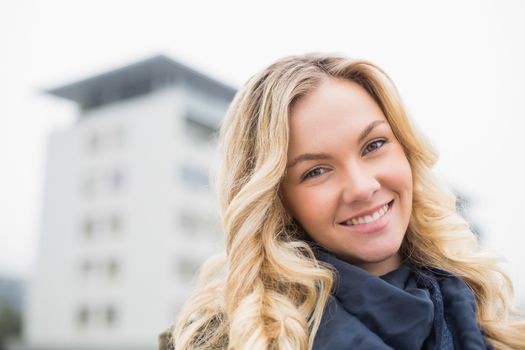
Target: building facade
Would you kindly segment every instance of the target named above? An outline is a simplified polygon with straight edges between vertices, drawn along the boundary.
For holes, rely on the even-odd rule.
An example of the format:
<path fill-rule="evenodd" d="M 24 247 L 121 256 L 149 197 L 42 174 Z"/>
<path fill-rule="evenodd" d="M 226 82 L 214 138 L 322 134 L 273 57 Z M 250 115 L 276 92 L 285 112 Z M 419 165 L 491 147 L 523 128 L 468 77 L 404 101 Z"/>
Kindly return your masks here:
<path fill-rule="evenodd" d="M 75 102 L 79 108 L 78 120 L 71 128 L 53 133 L 49 140 L 41 234 L 35 275 L 30 283 L 25 328 L 25 342 L 29 349 L 155 349 L 159 332 L 175 321 L 176 313 L 195 285 L 195 271 L 206 258 L 223 249 L 223 238 L 218 222 L 215 202 L 209 175 L 215 158 L 216 132 L 236 90 L 163 56 L 158 56 L 47 92 Z"/>

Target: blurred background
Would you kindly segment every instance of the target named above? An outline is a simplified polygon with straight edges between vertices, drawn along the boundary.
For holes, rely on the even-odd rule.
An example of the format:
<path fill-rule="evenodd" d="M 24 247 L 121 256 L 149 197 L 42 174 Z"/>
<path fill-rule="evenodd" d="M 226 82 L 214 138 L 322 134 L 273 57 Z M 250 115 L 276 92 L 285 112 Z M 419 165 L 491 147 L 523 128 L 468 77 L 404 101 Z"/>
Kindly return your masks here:
<path fill-rule="evenodd" d="M 505 257 L 504 267 L 514 280 L 518 306 L 525 307 L 524 249 L 525 237 L 521 199 L 525 197 L 524 123 L 525 111 L 525 3 L 521 1 L 321 1 L 104 1 L 0 0 L 0 161 L 0 349 L 156 349 L 157 335 L 175 321 L 176 314 L 195 282 L 195 271 L 203 260 L 224 247 L 209 180 L 215 159 L 215 132 L 236 90 L 253 74 L 280 56 L 314 51 L 335 52 L 376 62 L 392 76 L 415 123 L 432 141 L 441 154 L 435 171 L 460 195 L 462 211 L 480 237 L 484 247 Z"/>

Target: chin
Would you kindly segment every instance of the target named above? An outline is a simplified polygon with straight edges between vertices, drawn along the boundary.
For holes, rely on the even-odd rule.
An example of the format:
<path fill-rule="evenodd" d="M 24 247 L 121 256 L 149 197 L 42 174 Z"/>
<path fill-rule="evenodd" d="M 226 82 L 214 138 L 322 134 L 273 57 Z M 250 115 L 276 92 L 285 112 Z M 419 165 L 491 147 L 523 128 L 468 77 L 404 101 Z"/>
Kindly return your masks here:
<path fill-rule="evenodd" d="M 356 265 L 367 264 L 379 264 L 383 263 L 388 264 L 397 260 L 399 250 L 399 246 L 394 247 L 389 247 L 385 249 L 367 252 L 362 254 L 350 256 L 349 257 L 348 261 Z"/>

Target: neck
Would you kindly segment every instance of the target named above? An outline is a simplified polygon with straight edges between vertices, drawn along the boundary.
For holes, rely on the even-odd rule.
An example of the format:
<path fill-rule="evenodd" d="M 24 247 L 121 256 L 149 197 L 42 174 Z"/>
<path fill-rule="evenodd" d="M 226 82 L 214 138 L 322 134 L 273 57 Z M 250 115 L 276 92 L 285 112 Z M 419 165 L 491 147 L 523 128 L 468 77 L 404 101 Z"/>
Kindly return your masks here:
<path fill-rule="evenodd" d="M 373 262 L 368 262 L 357 264 L 355 265 L 376 276 L 381 276 L 386 274 L 398 268 L 401 264 L 401 258 L 399 253 L 397 253 L 381 261 Z"/>

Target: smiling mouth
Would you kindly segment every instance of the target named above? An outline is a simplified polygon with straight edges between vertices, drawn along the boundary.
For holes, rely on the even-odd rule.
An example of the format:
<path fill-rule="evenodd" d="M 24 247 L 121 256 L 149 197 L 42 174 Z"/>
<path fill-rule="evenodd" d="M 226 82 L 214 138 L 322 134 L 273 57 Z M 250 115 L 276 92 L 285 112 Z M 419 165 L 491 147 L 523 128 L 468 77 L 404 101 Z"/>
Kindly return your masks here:
<path fill-rule="evenodd" d="M 386 214 L 391 207 L 392 205 L 394 200 L 393 200 L 379 208 L 374 212 L 367 215 L 364 215 L 359 217 L 355 217 L 353 218 L 340 223 L 341 225 L 348 226 L 352 226 L 362 224 L 367 224 L 372 223 L 378 220 Z"/>

